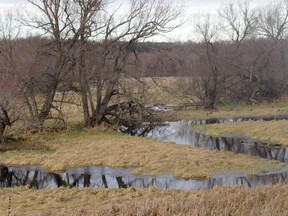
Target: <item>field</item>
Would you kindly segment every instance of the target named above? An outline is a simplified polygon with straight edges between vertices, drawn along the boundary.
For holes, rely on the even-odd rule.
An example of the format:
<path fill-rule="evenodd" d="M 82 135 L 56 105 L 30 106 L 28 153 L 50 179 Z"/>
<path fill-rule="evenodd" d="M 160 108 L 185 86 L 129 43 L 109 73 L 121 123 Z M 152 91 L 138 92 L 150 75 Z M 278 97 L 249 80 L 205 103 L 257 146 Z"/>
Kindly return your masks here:
<path fill-rule="evenodd" d="M 2 0 L 0 14 L 0 103 L 0 216 L 89 216 L 135 216 L 183 216 L 288 216 L 288 75 L 288 0 L 263 2 L 237 1 L 226 3 L 222 1 L 206 2 L 150 0 L 111 1 L 91 0 L 29 0 L 22 5 Z M 281 119 L 268 121 L 260 116 L 282 115 Z M 240 117 L 232 123 L 222 123 L 224 118 Z"/>
<path fill-rule="evenodd" d="M 202 216 L 207 215 L 259 215 L 263 216 L 278 215 L 288 215 L 288 203 L 287 201 L 288 189 L 286 185 L 277 185 L 275 186 L 262 186 L 252 190 L 239 187 L 229 188 L 215 188 L 211 190 L 201 191 L 160 190 L 155 188 L 143 189 L 92 189 L 61 188 L 57 189 L 32 190 L 27 188 L 6 189 L 0 190 L 0 211 L 1 215 L 62 215 L 99 215 L 103 216 L 118 215 L 137 215 L 141 216 L 156 215 L 166 216 L 167 215 L 198 215 Z"/>
<path fill-rule="evenodd" d="M 1 148 L 6 151 L 0 152 L 0 163 L 8 165 L 42 165 L 47 171 L 60 172 L 68 168 L 90 166 L 135 167 L 134 174 L 156 176 L 170 173 L 174 176 L 185 179 L 206 179 L 218 174 L 244 173 L 250 175 L 255 175 L 274 170 L 279 170 L 287 165 L 276 161 L 269 161 L 245 155 L 219 151 L 211 151 L 204 149 L 162 142 L 141 137 L 133 137 L 120 134 L 112 128 L 105 126 L 89 129 L 84 127 L 80 121 L 81 117 L 76 106 L 72 106 L 65 109 L 69 116 L 68 127 L 64 130 L 56 132 L 48 131 L 34 134 L 22 131 L 23 141 L 9 143 Z M 255 189 L 246 189 L 239 186 L 229 188 L 225 187 L 202 191 L 191 190 L 186 191 L 150 188 L 146 189 L 131 188 L 127 189 L 94 189 L 88 188 L 82 189 L 62 187 L 58 189 L 51 188 L 39 190 L 30 189 L 25 187 L 0 189 L 0 215 L 288 215 L 288 202 L 286 198 L 288 194 L 287 185 L 259 186 Z M 204 110 L 193 107 L 189 107 L 179 111 L 172 111 L 158 114 L 158 118 L 164 120 L 197 119 L 215 117 L 226 117 L 246 115 L 266 115 L 288 113 L 288 99 L 284 98 L 276 102 L 249 105 L 241 104 L 226 104 L 220 105 L 218 111 Z M 251 136 L 255 139 L 266 140 L 288 145 L 287 128 L 288 120 L 265 122 L 261 121 L 197 126 L 197 130 L 204 131 L 211 135 L 232 134 Z M 164 93 L 163 103 L 170 103 Z M 150 102 L 161 101 L 158 97 Z M 162 95 L 157 93 L 159 89 L 154 93 L 159 97 Z"/>

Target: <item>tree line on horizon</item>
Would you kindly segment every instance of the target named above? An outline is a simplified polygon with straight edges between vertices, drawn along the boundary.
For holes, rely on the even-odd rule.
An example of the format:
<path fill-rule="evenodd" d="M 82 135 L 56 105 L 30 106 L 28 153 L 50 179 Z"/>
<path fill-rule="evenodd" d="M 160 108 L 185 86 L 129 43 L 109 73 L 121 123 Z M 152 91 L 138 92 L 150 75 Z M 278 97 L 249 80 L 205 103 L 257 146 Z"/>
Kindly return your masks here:
<path fill-rule="evenodd" d="M 39 12 L 38 16 L 30 16 L 17 19 L 22 25 L 37 29 L 37 35 L 21 39 L 19 30 L 15 28 L 13 17 L 9 17 L 0 25 L 0 81 L 1 85 L 0 100 L 0 141 L 5 141 L 4 130 L 19 120 L 25 120 L 27 127 L 34 130 L 44 130 L 46 121 L 52 119 L 64 122 L 65 117 L 61 109 L 62 105 L 74 101 L 67 101 L 67 93 L 74 92 L 80 99 L 81 112 L 86 126 L 93 127 L 104 123 L 121 125 L 132 131 L 144 122 L 153 122 L 153 113 L 147 107 L 146 100 L 147 84 L 142 79 L 148 77 L 158 82 L 154 77 L 176 77 L 175 86 L 163 86 L 169 93 L 189 99 L 190 103 L 198 104 L 204 108 L 215 109 L 220 102 L 233 101 L 255 102 L 265 100 L 273 100 L 287 94 L 287 60 L 288 56 L 287 37 L 288 1 L 284 0 L 262 8 L 250 8 L 249 3 L 230 4 L 219 9 L 218 15 L 205 15 L 195 20 L 193 33 L 198 35 L 199 42 L 179 42 L 175 43 L 147 42 L 148 39 L 160 34 L 169 33 L 183 24 L 179 21 L 182 11 L 162 0 L 131 0 L 129 10 L 124 12 L 117 9 L 108 13 L 109 2 L 104 0 L 46 0 L 36 1 L 28 0 Z M 140 86 L 137 94 L 131 85 L 130 78 Z M 162 85 L 160 80 L 158 86 Z"/>

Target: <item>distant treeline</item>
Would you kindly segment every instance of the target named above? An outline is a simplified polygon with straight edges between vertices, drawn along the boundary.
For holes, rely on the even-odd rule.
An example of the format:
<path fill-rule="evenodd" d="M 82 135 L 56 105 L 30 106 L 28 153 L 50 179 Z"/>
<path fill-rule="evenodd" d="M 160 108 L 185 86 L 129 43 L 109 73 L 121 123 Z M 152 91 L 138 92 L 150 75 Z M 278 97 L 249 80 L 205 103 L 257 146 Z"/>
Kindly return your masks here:
<path fill-rule="evenodd" d="M 113 12 L 106 9 L 112 2 L 95 0 L 87 1 L 56 1 L 48 0 L 32 1 L 27 1 L 38 10 L 39 16 L 19 16 L 16 20 L 11 16 L 7 16 L 4 22 L 0 20 L 0 140 L 1 142 L 5 128 L 21 118 L 29 128 L 40 130 L 45 129 L 47 120 L 65 122 L 66 116 L 62 113 L 63 104 L 72 103 L 76 105 L 76 101 L 67 100 L 64 93 L 71 92 L 77 94 L 80 109 L 86 126 L 93 127 L 104 123 L 121 125 L 133 131 L 143 122 L 153 122 L 153 115 L 147 108 L 147 86 L 142 77 L 177 77 L 171 87 L 156 83 L 165 90 L 170 92 L 172 97 L 185 97 L 192 103 L 196 103 L 206 108 L 215 109 L 220 101 L 238 101 L 253 102 L 276 99 L 287 93 L 288 69 L 287 29 L 288 25 L 288 1 L 284 0 L 261 8 L 251 8 L 246 0 L 237 4 L 229 4 L 220 9 L 217 15 L 199 16 L 193 25 L 193 34 L 197 35 L 198 42 L 161 43 L 143 42 L 156 36 L 171 32 L 183 24 L 179 19 L 183 11 L 169 1 L 157 0 L 132 1 L 126 14 L 119 9 Z M 20 39 L 21 31 L 17 26 L 25 26 L 35 30 L 39 35 Z M 131 77 L 133 82 L 126 82 Z M 137 82 L 137 91 L 134 89 Z"/>

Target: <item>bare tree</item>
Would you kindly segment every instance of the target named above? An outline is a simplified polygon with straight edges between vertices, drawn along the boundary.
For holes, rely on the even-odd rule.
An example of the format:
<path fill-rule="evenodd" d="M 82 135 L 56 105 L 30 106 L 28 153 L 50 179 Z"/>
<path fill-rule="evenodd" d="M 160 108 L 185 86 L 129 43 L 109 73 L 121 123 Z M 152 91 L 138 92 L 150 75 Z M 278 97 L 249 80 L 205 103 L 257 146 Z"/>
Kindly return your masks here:
<path fill-rule="evenodd" d="M 29 83 L 27 89 L 37 90 L 40 94 L 44 101 L 39 102 L 35 94 L 27 94 L 26 102 L 31 118 L 37 127 L 42 128 L 45 120 L 51 117 L 51 111 L 56 92 L 63 84 L 68 85 L 74 90 L 80 92 L 85 124 L 89 126 L 94 126 L 108 120 L 105 116 L 109 115 L 118 118 L 123 115 L 122 109 L 128 107 L 131 113 L 131 101 L 139 107 L 144 107 L 129 95 L 129 100 L 120 102 L 117 106 L 111 103 L 111 99 L 117 95 L 117 97 L 124 96 L 127 92 L 123 84 L 119 81 L 127 75 L 126 71 L 129 64 L 133 64 L 136 71 L 140 68 L 136 50 L 137 43 L 153 36 L 172 31 L 180 25 L 174 21 L 181 13 L 171 5 L 163 0 L 131 0 L 128 10 L 124 10 L 119 7 L 111 12 L 110 7 L 114 5 L 102 0 L 94 0 L 90 1 L 82 0 L 45 0 L 37 1 L 27 0 L 41 12 L 41 17 L 31 17 L 30 21 L 26 21 L 25 24 L 42 30 L 41 33 L 48 38 L 47 44 L 39 49 L 40 55 L 38 62 L 43 65 L 43 56 L 49 57 L 49 64 L 44 63 L 45 67 L 40 71 L 41 77 L 35 81 L 35 76 Z M 75 76 L 74 82 L 67 83 L 71 76 Z"/>
<path fill-rule="evenodd" d="M 223 50 L 221 50 L 220 43 L 217 41 L 219 37 L 220 25 L 213 19 L 215 23 L 212 22 L 211 14 L 206 16 L 206 17 L 199 20 L 196 24 L 196 29 L 200 36 L 202 40 L 195 52 L 198 57 L 192 67 L 191 71 L 193 74 L 193 78 L 192 85 L 194 85 L 194 89 L 197 97 L 203 102 L 206 108 L 215 109 L 223 91 L 225 87 L 226 71 L 222 61 L 223 57 Z"/>
<path fill-rule="evenodd" d="M 276 4 L 264 9 L 251 9 L 248 2 L 236 4 L 229 4 L 219 10 L 218 17 L 212 20 L 209 16 L 201 22 L 196 22 L 196 28 L 200 34 L 202 40 L 194 50 L 198 57 L 193 57 L 191 67 L 193 92 L 204 104 L 206 108 L 215 108 L 217 104 L 220 100 L 239 100 L 254 101 L 260 99 L 267 99 L 276 97 L 281 95 L 280 91 L 275 87 L 280 85 L 282 90 L 285 82 L 281 82 L 277 77 L 282 76 L 284 80 L 288 78 L 285 72 L 286 64 L 286 47 L 283 39 L 285 35 L 287 20 L 287 2 L 284 1 L 280 4 Z M 215 20 L 219 20 L 219 25 L 217 25 Z M 282 65 L 277 67 L 278 64 Z"/>
<path fill-rule="evenodd" d="M 240 46 L 243 41 L 248 39 L 254 36 L 256 32 L 257 28 L 257 16 L 256 11 L 251 9 L 249 3 L 249 1 L 243 1 L 245 2 L 241 2 L 236 5 L 232 3 L 228 4 L 229 5 L 222 7 L 224 8 L 220 8 L 218 12 L 221 20 L 221 27 L 223 31 L 223 34 L 228 36 L 229 40 L 233 43 L 237 45 L 237 47 Z"/>
<path fill-rule="evenodd" d="M 271 63 L 276 63 L 276 73 L 273 80 L 278 79 L 276 82 L 277 87 L 273 87 L 275 91 L 278 87 L 282 93 L 283 92 L 287 91 L 287 82 L 288 78 L 287 69 L 287 48 L 285 39 L 287 40 L 288 16 L 288 0 L 282 0 L 275 4 L 259 9 L 258 19 L 259 21 L 259 26 L 260 34 L 274 41 L 274 45 L 268 50 L 268 55 L 272 55 L 276 52 L 278 63 L 275 62 L 276 59 L 272 60 Z"/>
<path fill-rule="evenodd" d="M 275 40 L 284 39 L 287 33 L 288 17 L 288 1 L 286 0 L 282 0 L 278 2 L 261 8 L 258 11 L 259 33 L 264 36 Z"/>
<path fill-rule="evenodd" d="M 248 72 L 251 67 L 249 63 L 243 59 L 247 59 L 247 50 L 249 49 L 247 41 L 258 35 L 257 34 L 258 26 L 258 19 L 256 10 L 250 8 L 249 1 L 239 2 L 237 5 L 231 3 L 219 10 L 219 15 L 221 19 L 221 25 L 223 32 L 223 34 L 228 36 L 229 40 L 227 41 L 231 41 L 231 46 L 228 48 L 233 50 L 227 56 L 227 60 L 229 63 L 229 70 L 230 75 L 233 79 L 229 80 L 230 84 L 229 88 L 230 96 L 228 97 L 232 98 L 239 99 L 241 93 L 243 94 L 242 88 L 243 88 L 242 82 L 246 79 L 247 68 L 248 66 Z M 247 84 L 252 87 L 253 86 L 251 78 L 249 80 L 250 84 Z"/>
<path fill-rule="evenodd" d="M 239 71 L 237 75 L 242 91 L 237 92 L 249 101 L 255 101 L 263 99 L 268 99 L 278 97 L 282 94 L 287 84 L 282 80 L 287 80 L 287 75 L 285 72 L 287 67 L 286 62 L 286 57 L 287 53 L 284 39 L 286 34 L 288 13 L 287 0 L 261 8 L 257 8 L 254 12 L 256 16 L 256 35 L 244 44 L 245 49 L 242 49 L 244 54 L 236 61 L 238 65 Z"/>
<path fill-rule="evenodd" d="M 17 27 L 13 21 L 13 18 L 11 14 L 7 13 L 0 17 L 0 143 L 5 142 L 5 131 L 7 127 L 11 127 L 20 117 L 21 110 L 20 106 L 19 97 L 19 93 L 20 83 L 18 83 L 18 77 L 16 71 L 16 66 L 14 58 L 14 48 L 19 32 Z"/>
<path fill-rule="evenodd" d="M 24 25 L 38 29 L 39 33 L 45 37 L 46 41 L 37 48 L 38 55 L 32 65 L 32 70 L 37 71 L 36 74 L 27 81 L 25 89 L 25 101 L 29 111 L 31 123 L 34 127 L 41 129 L 47 119 L 54 118 L 51 114 L 51 109 L 55 108 L 53 102 L 58 88 L 64 85 L 65 81 L 70 77 L 70 72 L 73 68 L 75 64 L 73 57 L 74 47 L 79 37 L 79 33 L 74 31 L 71 27 L 71 23 L 77 18 L 77 14 L 74 14 L 75 9 L 74 4 L 75 1 L 72 2 L 67 0 L 45 0 L 37 1 L 27 0 L 38 9 L 40 15 L 36 16 L 26 14 L 29 18 L 22 21 Z M 41 100 L 38 99 L 40 95 Z"/>
<path fill-rule="evenodd" d="M 128 113 L 131 117 L 133 112 L 137 112 L 138 119 L 136 121 L 144 121 L 142 118 L 148 113 L 143 111 L 144 105 L 140 103 L 139 98 L 132 97 L 132 94 L 127 94 L 127 82 L 125 82 L 129 76 L 127 72 L 127 67 L 134 67 L 135 72 L 134 77 L 140 65 L 137 52 L 137 44 L 139 42 L 162 33 L 166 33 L 171 31 L 178 27 L 179 23 L 173 23 L 181 13 L 162 0 L 132 0 L 127 11 L 118 8 L 111 13 L 106 12 L 103 14 L 104 20 L 104 29 L 97 23 L 85 27 L 90 29 L 82 34 L 80 42 L 81 51 L 79 65 L 80 86 L 81 90 L 84 118 L 87 126 L 93 126 L 101 124 L 103 121 L 110 122 L 107 117 L 109 116 L 118 119 L 117 121 L 127 125 L 132 124 L 133 120 L 128 118 L 124 113 Z M 96 52 L 91 55 L 91 51 L 87 48 L 90 44 L 85 42 L 89 36 L 86 32 L 92 32 L 100 26 L 102 32 L 95 38 L 92 33 L 90 38 L 94 38 L 99 41 L 92 46 Z M 112 97 L 117 98 L 122 97 L 117 104 L 111 104 Z M 88 60 L 90 55 L 94 57 L 90 59 L 90 63 L 84 64 L 84 57 Z M 94 98 L 92 94 L 96 94 Z"/>

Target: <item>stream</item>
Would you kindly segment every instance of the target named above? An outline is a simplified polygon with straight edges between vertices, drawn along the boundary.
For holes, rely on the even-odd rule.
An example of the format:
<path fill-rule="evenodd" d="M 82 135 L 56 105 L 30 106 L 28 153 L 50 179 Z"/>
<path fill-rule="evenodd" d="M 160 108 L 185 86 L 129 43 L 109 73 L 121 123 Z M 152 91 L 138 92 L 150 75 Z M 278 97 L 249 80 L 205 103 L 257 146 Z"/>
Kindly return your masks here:
<path fill-rule="evenodd" d="M 50 187 L 51 188 L 57 188 L 62 186 L 71 187 L 77 187 L 82 188 L 86 187 L 97 188 L 126 188 L 130 187 L 143 188 L 154 187 L 162 189 L 179 189 L 183 190 L 198 189 L 196 190 L 210 189 L 216 186 L 232 186 L 241 185 L 248 188 L 254 188 L 258 185 L 273 184 L 283 183 L 287 182 L 288 176 L 288 168 L 278 171 L 255 175 L 245 175 L 237 174 L 221 176 L 215 176 L 209 179 L 203 180 L 195 180 L 191 179 L 187 180 L 175 178 L 170 174 L 159 176 L 136 176 L 132 174 L 133 168 L 120 168 L 98 167 L 89 167 L 69 169 L 61 173 L 54 173 L 45 171 L 44 169 L 38 166 L 14 167 L 8 167 L 4 165 L 0 165 L 0 188 L 11 187 L 28 186 L 32 188 L 41 189 Z"/>
<path fill-rule="evenodd" d="M 287 166 L 281 170 L 274 171 L 252 175 L 237 173 L 215 176 L 209 179 L 201 180 L 190 179 L 188 180 L 176 178 L 169 174 L 158 176 L 150 176 L 132 175 L 134 168 L 87 167 L 69 169 L 61 173 L 48 172 L 40 166 L 27 166 L 19 167 L 7 166 L 3 164 L 0 167 L 0 188 L 10 187 L 27 186 L 33 188 L 40 189 L 49 187 L 56 188 L 63 186 L 71 187 L 114 188 L 126 188 L 130 187 L 145 188 L 150 187 L 187 190 L 192 189 L 210 189 L 216 186 L 232 186 L 241 185 L 248 188 L 254 188 L 259 185 L 287 183 L 288 179 L 288 168 Z M 194 147 L 203 147 L 212 150 L 227 151 L 231 151 L 235 153 L 241 153 L 259 157 L 271 160 L 277 160 L 288 163 L 288 152 L 286 147 L 276 143 L 270 143 L 259 141 L 254 141 L 248 137 L 231 136 L 213 137 L 192 130 L 191 126 L 198 124 L 207 124 L 229 122 L 235 122 L 251 120 L 275 120 L 286 119 L 288 115 L 263 117 L 245 117 L 220 119 L 186 120 L 175 122 L 165 122 L 149 131 L 147 137 L 165 142 L 173 142 L 180 144 L 192 145 Z"/>
<path fill-rule="evenodd" d="M 255 141 L 249 137 L 239 136 L 221 136 L 217 137 L 209 136 L 204 133 L 193 131 L 191 126 L 193 126 L 195 122 L 193 121 L 184 121 L 172 122 L 165 122 L 165 126 L 157 126 L 148 133 L 147 136 L 148 137 L 159 140 L 165 142 L 174 142 L 178 144 L 183 144 L 190 145 L 194 147 L 202 147 L 211 150 L 227 151 L 231 151 L 237 154 L 239 153 L 246 154 L 253 156 L 257 156 L 263 158 L 271 160 L 277 160 L 288 164 L 288 148 L 280 144 L 274 143 L 270 143 L 262 141 Z"/>

